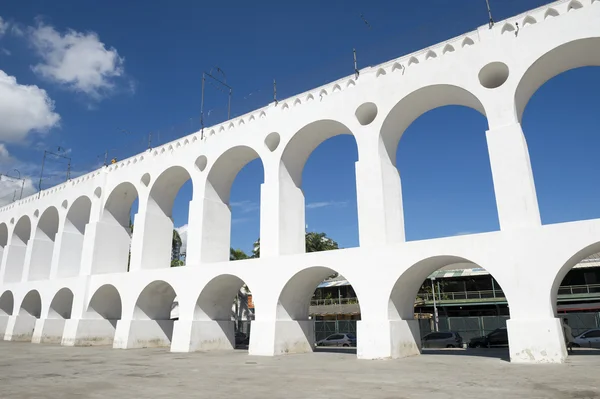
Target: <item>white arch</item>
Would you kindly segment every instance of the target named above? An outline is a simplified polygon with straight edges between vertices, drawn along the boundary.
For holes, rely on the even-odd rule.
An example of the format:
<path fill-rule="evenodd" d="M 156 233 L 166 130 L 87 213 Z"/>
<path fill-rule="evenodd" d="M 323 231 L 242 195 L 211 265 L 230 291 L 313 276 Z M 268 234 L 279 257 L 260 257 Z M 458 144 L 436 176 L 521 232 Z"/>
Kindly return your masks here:
<path fill-rule="evenodd" d="M 14 308 L 14 296 L 12 291 L 8 290 L 4 291 L 0 297 L 0 316 L 9 316 L 13 314 Z M 0 331 L 0 335 L 4 332 Z"/>
<path fill-rule="evenodd" d="M 78 276 L 81 263 L 84 240 L 84 236 L 90 217 L 92 203 L 89 197 L 84 195 L 77 198 L 69 207 L 66 217 L 61 242 L 61 248 L 59 254 L 59 259 L 57 273 L 57 277 L 69 277 Z"/>
<path fill-rule="evenodd" d="M 301 270 L 292 276 L 286 283 L 280 292 L 278 298 L 276 316 L 277 320 L 308 320 L 310 300 L 319 284 L 330 276 L 336 274 L 336 270 L 322 266 L 312 266 Z M 360 293 L 357 287 L 353 286 L 360 303 Z"/>
<path fill-rule="evenodd" d="M 41 296 L 37 290 L 30 290 L 26 295 L 22 301 L 18 313 L 20 315 L 24 315 L 34 317 L 39 319 L 41 315 L 42 305 Z"/>
<path fill-rule="evenodd" d="M 58 231 L 59 223 L 59 215 L 58 210 L 52 206 L 45 210 L 39 218 L 33 239 L 30 268 L 28 280 L 39 280 L 48 279 L 50 275 L 51 264 L 54 251 L 56 235 Z"/>
<path fill-rule="evenodd" d="M 139 216 L 141 222 L 136 234 L 141 234 L 141 248 L 132 254 L 131 264 L 133 269 L 148 269 L 169 268 L 171 264 L 173 231 L 174 227 L 172 218 L 173 206 L 176 197 L 185 183 L 192 180 L 189 173 L 183 166 L 171 166 L 160 174 L 154 181 L 150 190 L 145 213 Z"/>
<path fill-rule="evenodd" d="M 85 318 L 90 319 L 105 319 L 113 321 L 116 328 L 116 321 L 122 318 L 122 303 L 120 294 L 116 287 L 110 284 L 104 284 L 95 291 L 88 304 L 85 313 Z"/>
<path fill-rule="evenodd" d="M 475 109 L 484 115 L 486 115 L 484 107 L 477 97 L 465 89 L 457 86 L 440 84 L 421 88 L 407 95 L 398 102 L 390 111 L 385 118 L 381 128 L 380 136 L 383 146 L 379 146 L 386 151 L 390 162 L 396 166 L 396 153 L 399 142 L 404 132 L 415 120 L 428 111 L 444 106 L 451 105 L 460 105 Z"/>
<path fill-rule="evenodd" d="M 65 287 L 59 290 L 54 296 L 51 302 L 48 315 L 48 319 L 70 319 L 72 311 L 74 295 L 71 289 Z"/>
<path fill-rule="evenodd" d="M 222 274 L 210 280 L 202 290 L 196 302 L 194 313 L 194 320 L 201 320 L 228 321 L 232 320 L 232 305 L 237 295 L 244 285 L 244 281 L 240 278 L 231 274 Z"/>
<path fill-rule="evenodd" d="M 558 46 L 542 55 L 532 63 L 520 79 L 515 92 L 515 100 L 516 112 L 519 122 L 522 120 L 524 111 L 529 101 L 533 95 L 545 82 L 562 73 L 572 69 L 587 66 L 600 66 L 600 38 L 592 38 L 578 39 Z"/>
<path fill-rule="evenodd" d="M 138 192 L 135 186 L 129 182 L 123 182 L 112 189 L 104 205 L 97 232 L 96 233 L 95 248 L 92 269 L 93 274 L 103 273 L 124 272 L 128 271 L 130 245 L 132 232 L 130 226 L 130 222 L 135 223 L 135 215 L 132 221 L 130 215 L 133 203 L 138 197 Z"/>
<path fill-rule="evenodd" d="M 260 159 L 258 152 L 254 149 L 245 145 L 238 145 L 227 150 L 219 156 L 210 168 L 205 184 L 203 207 L 204 217 L 204 222 L 201 227 L 202 231 L 201 255 L 203 260 L 210 262 L 217 261 L 225 261 L 229 259 L 231 228 L 231 211 L 229 205 L 231 188 L 236 177 L 243 167 L 255 159 Z"/>
<path fill-rule="evenodd" d="M 8 249 L 5 274 L 4 279 L 5 282 L 20 282 L 23 276 L 23 271 L 25 259 L 26 248 L 31 235 L 31 222 L 29 216 L 22 216 L 15 225 L 12 235 L 10 245 L 8 245 Z"/>

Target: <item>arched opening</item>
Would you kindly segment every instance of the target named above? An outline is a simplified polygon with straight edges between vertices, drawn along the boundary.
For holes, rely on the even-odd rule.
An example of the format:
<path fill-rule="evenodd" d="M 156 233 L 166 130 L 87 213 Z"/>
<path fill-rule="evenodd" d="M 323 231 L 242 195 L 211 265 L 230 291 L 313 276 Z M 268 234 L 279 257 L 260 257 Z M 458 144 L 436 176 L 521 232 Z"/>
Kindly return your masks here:
<path fill-rule="evenodd" d="M 18 221 L 14 228 L 12 235 L 11 242 L 8 246 L 8 250 L 4 280 L 6 282 L 18 282 L 22 280 L 27 244 L 31 236 L 31 222 L 29 216 L 22 216 Z"/>
<path fill-rule="evenodd" d="M 143 332 L 140 336 L 137 336 L 135 347 L 169 347 L 172 339 L 173 331 L 173 321 L 171 318 L 171 310 L 176 297 L 176 292 L 170 284 L 162 280 L 158 280 L 148 284 L 140 294 L 136 302 L 133 314 L 132 330 Z M 134 325 L 135 321 L 141 321 L 145 321 L 145 323 L 139 325 L 139 330 Z"/>
<path fill-rule="evenodd" d="M 593 199 L 600 193 L 600 189 L 590 182 L 595 181 L 600 170 L 596 160 L 597 127 L 600 123 L 600 117 L 597 111 L 599 103 L 597 94 L 600 89 L 600 38 L 578 40 L 564 44 L 550 51 L 533 63 L 520 80 L 515 96 L 517 114 L 527 140 L 542 223 L 547 224 L 574 221 L 600 217 L 600 208 Z"/>
<path fill-rule="evenodd" d="M 139 257 L 133 261 L 134 267 L 142 269 L 151 269 L 164 268 L 183 265 L 181 232 L 186 231 L 190 204 L 193 189 L 190 175 L 185 168 L 178 166 L 173 166 L 161 173 L 154 182 L 150 191 L 146 212 L 143 216 L 143 239 Z M 175 228 L 175 219 L 180 227 Z M 135 264 L 138 259 L 140 264 Z"/>
<path fill-rule="evenodd" d="M 198 329 L 197 342 L 192 343 L 194 350 L 213 349 L 247 349 L 250 341 L 251 322 L 256 315 L 251 292 L 242 279 L 234 275 L 226 274 L 215 277 L 207 283 L 198 297 L 194 311 L 194 320 L 199 322 Z M 208 328 L 209 324 L 215 328 Z"/>
<path fill-rule="evenodd" d="M 128 182 L 124 182 L 115 187 L 106 200 L 97 232 L 92 270 L 92 274 L 125 272 L 129 270 L 130 258 L 131 238 L 134 231 L 133 227 L 137 213 L 138 192 L 134 185 Z"/>
<path fill-rule="evenodd" d="M 42 305 L 41 300 L 41 296 L 37 290 L 32 290 L 27 293 L 22 302 L 19 311 L 18 316 L 30 316 L 36 318 L 40 318 Z"/>
<path fill-rule="evenodd" d="M 14 304 L 14 297 L 11 291 L 5 291 L 0 298 L 0 316 L 9 316 L 13 314 Z"/>
<path fill-rule="evenodd" d="M 204 206 L 202 242 L 202 259 L 207 262 L 232 260 L 230 256 L 231 248 L 243 248 L 245 253 L 250 253 L 252 249 L 252 244 L 258 237 L 260 230 L 260 189 L 264 179 L 264 169 L 258 153 L 252 148 L 245 146 L 236 146 L 223 153 L 210 168 L 206 183 Z"/>
<path fill-rule="evenodd" d="M 117 289 L 112 284 L 105 284 L 98 288 L 94 293 L 85 311 L 84 318 L 78 322 L 82 325 L 78 330 L 75 345 L 84 346 L 113 345 L 117 323 L 122 317 L 122 304 L 121 297 Z"/>
<path fill-rule="evenodd" d="M 475 96 L 464 89 L 449 85 L 435 85 L 420 89 L 403 98 L 389 113 L 383 123 L 381 131 L 382 156 L 388 163 L 389 173 L 398 175 L 397 181 L 402 194 L 406 240 L 417 240 L 499 230 L 499 223 L 485 133 L 488 128 L 484 107 Z"/>
<path fill-rule="evenodd" d="M 323 301 L 318 298 L 322 290 L 328 284 L 323 284 L 324 281 L 345 281 L 345 278 L 332 269 L 325 267 L 318 266 L 305 269 L 297 273 L 286 283 L 279 296 L 276 313 L 278 326 L 276 330 L 276 354 L 310 352 L 317 347 L 319 351 L 336 350 L 343 350 L 356 353 L 357 338 L 356 331 L 356 321 L 360 319 L 360 307 L 357 295 L 351 287 L 345 293 L 350 297 L 344 298 L 338 293 L 338 301 Z M 323 317 L 327 315 L 336 317 Z"/>
<path fill-rule="evenodd" d="M 5 334 L 8 323 L 8 318 L 13 314 L 14 304 L 14 297 L 11 291 L 5 291 L 0 297 L 0 339 L 3 339 Z"/>
<path fill-rule="evenodd" d="M 41 280 L 49 278 L 53 255 L 56 235 L 58 231 L 59 217 L 58 210 L 54 207 L 50 207 L 44 211 L 40 217 L 33 237 L 33 241 L 29 273 L 29 280 Z"/>
<path fill-rule="evenodd" d="M 405 271 L 396 282 L 391 293 L 388 311 L 390 321 L 412 323 L 412 337 L 394 337 L 398 342 L 392 342 L 393 346 L 410 340 L 414 347 L 415 352 L 423 350 L 423 353 L 486 356 L 508 359 L 508 336 L 506 325 L 509 315 L 508 300 L 500 285 L 491 274 L 472 261 L 461 257 L 447 255 L 431 257 L 418 262 Z M 456 349 L 449 352 L 443 349 Z"/>
<path fill-rule="evenodd" d="M 58 291 L 52 300 L 49 311 L 48 318 L 51 319 L 70 319 L 72 310 L 74 294 L 69 288 L 63 288 Z"/>
<path fill-rule="evenodd" d="M 81 196 L 72 203 L 67 213 L 62 237 L 59 262 L 57 274 L 59 278 L 73 277 L 79 275 L 83 247 L 85 230 L 90 218 L 91 206 L 92 204 L 90 198 L 86 196 Z"/>
<path fill-rule="evenodd" d="M 306 251 L 305 234 L 307 230 L 317 233 L 324 233 L 337 239 L 341 248 L 358 247 L 358 215 L 357 211 L 355 165 L 358 160 L 358 153 L 356 141 L 351 131 L 342 123 L 332 120 L 320 120 L 311 123 L 300 129 L 287 144 L 282 155 L 279 172 L 281 200 L 285 200 L 286 208 L 281 210 L 280 229 L 285 230 L 286 237 L 280 243 L 282 253 L 302 253 Z"/>
<path fill-rule="evenodd" d="M 560 318 L 563 328 L 563 337 L 567 346 L 569 354 L 593 354 L 600 355 L 600 314 L 600 242 L 588 246 L 575 254 L 562 266 L 554 279 L 550 298 L 554 311 L 554 316 Z"/>
<path fill-rule="evenodd" d="M 0 227 L 0 262 L 3 257 L 4 251 L 6 246 L 8 242 L 9 235 L 8 232 L 8 228 L 6 224 L 1 222 Z"/>

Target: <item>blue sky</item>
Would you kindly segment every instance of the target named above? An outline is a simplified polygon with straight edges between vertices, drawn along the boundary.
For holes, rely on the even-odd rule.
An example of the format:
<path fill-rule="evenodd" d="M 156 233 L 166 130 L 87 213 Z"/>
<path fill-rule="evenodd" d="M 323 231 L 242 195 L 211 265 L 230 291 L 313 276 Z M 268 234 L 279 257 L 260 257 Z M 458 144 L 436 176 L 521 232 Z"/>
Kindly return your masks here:
<path fill-rule="evenodd" d="M 0 174 L 16 168 L 27 178 L 29 192 L 36 188 L 43 149 L 65 148 L 71 154 L 74 174 L 88 171 L 101 164 L 106 149 L 111 157 L 123 158 L 146 149 L 150 131 L 155 145 L 199 129 L 201 74 L 217 65 L 225 71 L 227 81 L 233 88 L 232 115 L 239 115 L 270 103 L 273 78 L 277 79 L 278 98 L 284 98 L 352 73 L 352 48 L 357 48 L 359 68 L 377 64 L 487 24 L 485 0 L 452 1 L 430 0 L 425 8 L 421 2 L 353 1 L 262 2 L 136 1 L 4 1 L 0 7 L 0 118 L 13 121 L 0 128 Z M 486 120 L 475 111 L 459 107 L 445 107 L 428 112 L 411 125 L 400 142 L 397 163 L 402 174 L 407 238 L 413 240 L 499 229 L 485 136 Z M 523 127 L 529 146 L 543 223 L 551 223 L 600 217 L 597 150 L 600 139 L 598 101 L 600 90 L 600 68 L 583 68 L 560 75 L 543 86 L 532 99 L 524 114 Z M 343 247 L 358 246 L 354 166 L 358 152 L 351 136 L 340 136 L 323 143 L 310 157 L 304 172 L 303 187 L 306 197 L 308 230 L 325 232 Z M 232 188 L 232 245 L 249 251 L 259 232 L 259 189 L 263 180 L 261 163 L 257 160 L 242 169 Z M 496 21 L 547 3 L 541 0 L 490 0 Z M 207 125 L 221 122 L 226 114 L 226 96 L 212 88 L 206 92 Z M 174 218 L 176 226 L 186 225 L 191 188 L 187 183 L 176 200 Z M 50 162 L 43 187 L 59 182 L 64 173 L 64 164 Z M 12 188 L 0 190 L 3 202 L 12 199 Z"/>

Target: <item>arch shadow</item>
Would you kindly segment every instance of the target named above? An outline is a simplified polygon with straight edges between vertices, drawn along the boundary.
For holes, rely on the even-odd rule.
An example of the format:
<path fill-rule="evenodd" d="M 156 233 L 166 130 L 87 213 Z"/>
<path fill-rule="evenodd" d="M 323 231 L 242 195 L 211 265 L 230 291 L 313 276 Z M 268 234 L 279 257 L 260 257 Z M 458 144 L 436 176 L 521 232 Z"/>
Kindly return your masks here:
<path fill-rule="evenodd" d="M 52 260 L 54 251 L 56 235 L 58 231 L 59 223 L 59 214 L 57 208 L 52 206 L 44 211 L 40 217 L 33 237 L 33 242 L 28 280 L 40 280 L 49 279 Z"/>
<path fill-rule="evenodd" d="M 151 322 L 140 324 L 140 328 L 144 329 L 144 338 L 140 339 L 136 346 L 166 346 L 172 341 L 173 333 L 173 321 L 171 318 L 171 309 L 177 295 L 173 287 L 168 283 L 162 280 L 157 280 L 148 284 L 139 295 L 136 301 L 133 313 L 132 327 L 135 321 L 147 321 Z"/>
<path fill-rule="evenodd" d="M 254 318 L 254 313 L 251 309 L 250 304 L 252 295 L 250 290 L 242 279 L 232 274 L 222 274 L 211 279 L 203 288 L 197 299 L 194 310 L 194 320 L 198 322 L 199 337 L 198 342 L 192 344 L 196 350 L 201 349 L 223 349 L 246 348 L 250 341 L 251 322 Z"/>
<path fill-rule="evenodd" d="M 10 316 L 13 314 L 14 308 L 14 296 L 12 292 L 13 291 L 7 290 L 0 297 L 0 316 Z"/>
<path fill-rule="evenodd" d="M 231 244 L 232 218 L 230 199 L 232 186 L 236 177 L 245 166 L 255 159 L 260 159 L 263 167 L 263 182 L 264 180 L 264 164 L 257 151 L 249 146 L 241 145 L 230 148 L 222 153 L 209 169 L 205 185 L 204 215 L 211 215 L 204 218 L 204 223 L 202 227 L 202 237 L 200 255 L 205 262 L 216 262 L 229 260 Z"/>
<path fill-rule="evenodd" d="M 71 205 L 67 213 L 61 243 L 60 256 L 57 273 L 59 277 L 73 277 L 78 275 L 81 262 L 85 231 L 90 219 L 91 209 L 92 203 L 90 198 L 86 196 L 79 196 Z"/>
<path fill-rule="evenodd" d="M 138 198 L 138 192 L 135 186 L 129 182 L 123 182 L 115 187 L 109 195 L 104 206 L 100 221 L 95 242 L 96 248 L 92 266 L 92 274 L 111 273 L 116 273 L 128 271 L 132 230 L 130 226 L 130 222 L 135 223 L 130 217 L 132 206 Z"/>
<path fill-rule="evenodd" d="M 31 221 L 29 217 L 25 215 L 19 219 L 14 228 L 12 235 L 11 242 L 7 249 L 8 251 L 7 255 L 6 268 L 4 280 L 6 282 L 19 282 L 23 276 L 26 248 L 31 235 Z"/>
<path fill-rule="evenodd" d="M 30 290 L 26 295 L 22 301 L 19 310 L 18 315 L 24 315 L 34 317 L 39 319 L 41 315 L 42 305 L 41 296 L 37 290 Z"/>
<path fill-rule="evenodd" d="M 141 253 L 132 254 L 132 264 L 142 269 L 150 269 L 169 268 L 173 257 L 172 244 L 173 239 L 174 223 L 172 218 L 175 199 L 186 182 L 192 181 L 190 173 L 182 166 L 172 166 L 161 173 L 154 182 L 150 190 L 145 214 L 139 216 L 144 218 L 144 226 L 141 249 Z"/>
<path fill-rule="evenodd" d="M 61 288 L 55 295 L 51 302 L 49 311 L 48 318 L 55 319 L 70 319 L 72 311 L 74 295 L 72 291 L 68 288 Z"/>

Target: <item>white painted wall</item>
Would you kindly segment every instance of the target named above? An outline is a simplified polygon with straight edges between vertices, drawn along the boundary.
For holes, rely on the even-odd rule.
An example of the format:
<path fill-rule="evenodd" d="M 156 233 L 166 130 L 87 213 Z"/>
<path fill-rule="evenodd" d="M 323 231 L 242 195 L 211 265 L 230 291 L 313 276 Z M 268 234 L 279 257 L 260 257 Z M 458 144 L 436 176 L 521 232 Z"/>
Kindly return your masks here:
<path fill-rule="evenodd" d="M 1 208 L 0 326 L 6 339 L 53 341 L 62 327 L 63 345 L 106 344 L 119 348 L 169 345 L 175 351 L 231 349 L 233 337 L 230 315 L 233 296 L 245 282 L 253 294 L 256 311 L 249 353 L 268 356 L 312 350 L 314 332 L 308 319 L 309 300 L 317 284 L 335 271 L 348 278 L 360 299 L 362 319 L 358 327 L 358 357 L 366 359 L 409 356 L 419 353 L 419 333 L 411 310 L 419 286 L 430 273 L 455 262 L 470 263 L 486 268 L 502 286 L 510 304 L 511 318 L 508 324 L 512 362 L 563 362 L 567 354 L 555 310 L 557 288 L 567 271 L 581 259 L 600 250 L 600 220 L 542 226 L 527 146 L 520 122 L 527 101 L 544 82 L 569 68 L 600 64 L 600 0 L 560 1 L 461 36 L 389 62 L 360 70 L 360 78 L 348 77 L 145 152 Z M 401 174 L 395 167 L 395 149 L 405 129 L 422 114 L 439 106 L 460 104 L 480 111 L 488 120 L 487 140 L 501 231 L 489 233 L 405 243 Z M 356 168 L 360 248 L 304 254 L 305 201 L 301 188 L 302 168 L 313 150 L 327 138 L 340 134 L 351 134 L 356 141 L 359 157 Z M 231 216 L 229 198 L 232 183 L 241 168 L 256 157 L 264 164 L 264 182 L 261 187 L 261 259 L 229 262 Z M 182 184 L 191 178 L 194 194 L 189 206 L 187 266 L 169 269 L 173 200 Z M 139 203 L 133 236 L 128 228 L 130 207 L 137 198 Z M 179 322 L 169 321 L 172 301 L 178 297 Z M 131 253 L 130 273 L 126 273 L 129 248 Z"/>

